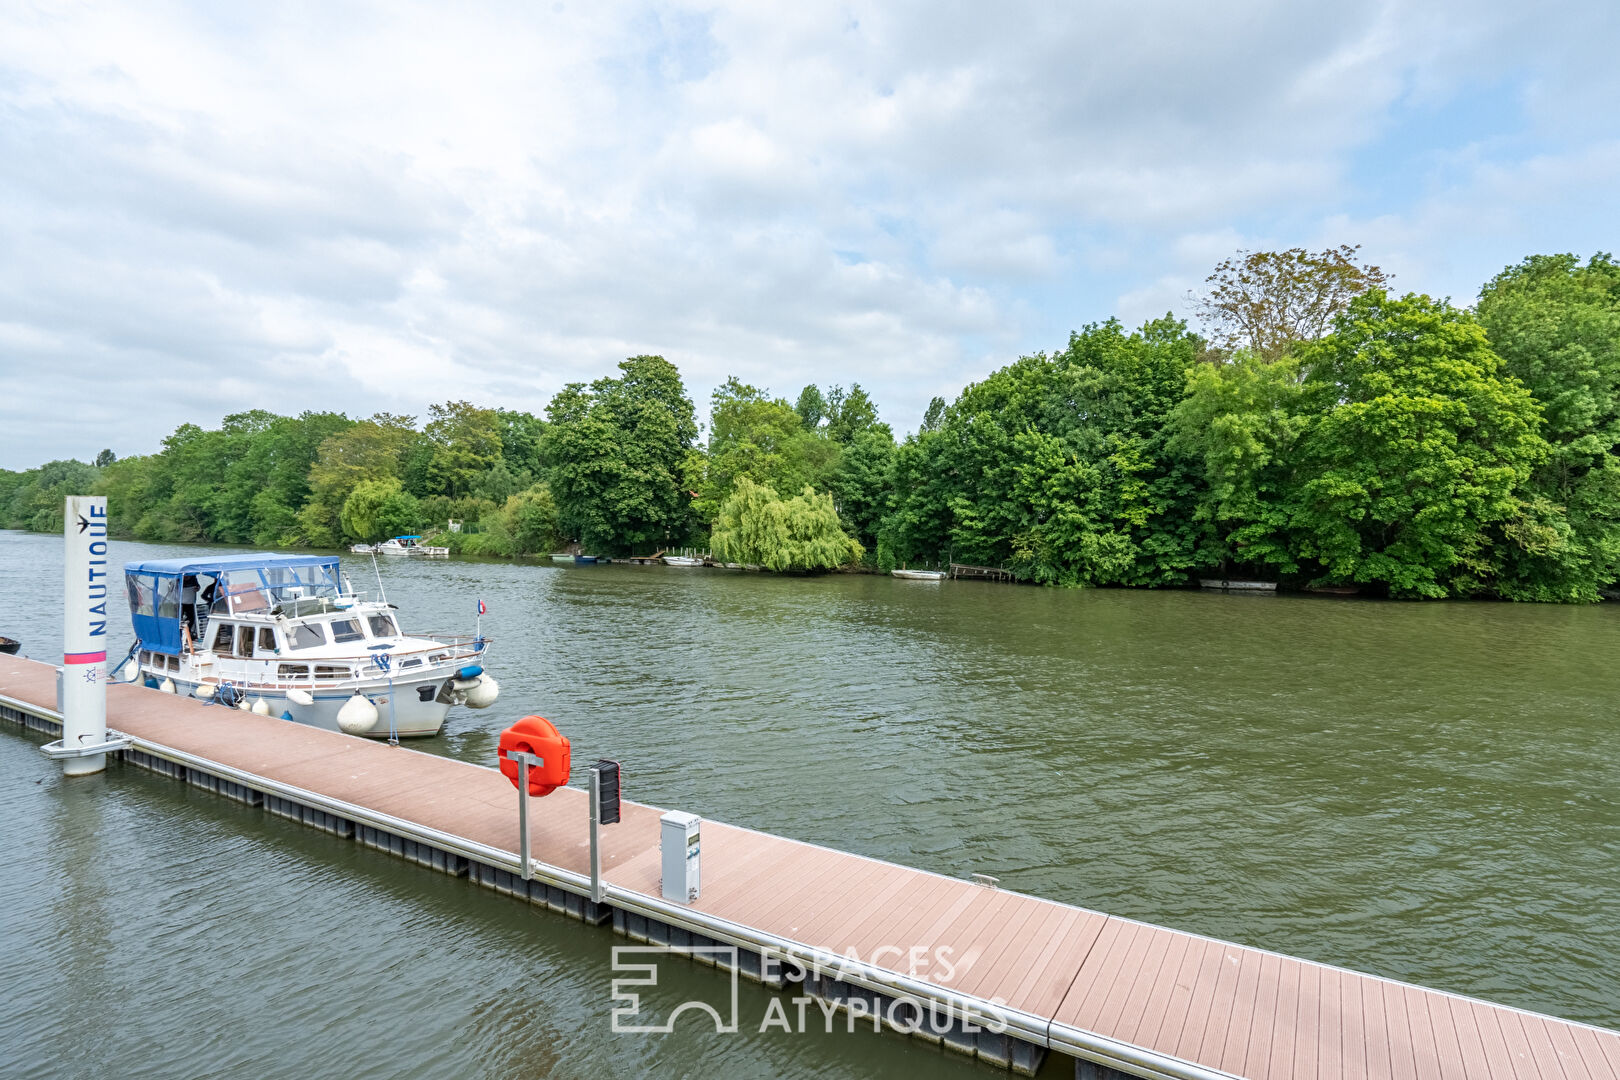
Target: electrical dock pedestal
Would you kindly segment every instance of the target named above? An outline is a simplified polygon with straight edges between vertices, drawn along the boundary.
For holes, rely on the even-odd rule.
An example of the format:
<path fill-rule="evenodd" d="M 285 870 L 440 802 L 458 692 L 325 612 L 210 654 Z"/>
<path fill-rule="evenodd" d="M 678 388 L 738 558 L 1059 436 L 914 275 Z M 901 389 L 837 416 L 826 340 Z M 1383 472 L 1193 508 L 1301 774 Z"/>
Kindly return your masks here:
<path fill-rule="evenodd" d="M 617 767 L 596 780 L 601 802 L 597 857 L 590 856 L 591 797 L 579 787 L 550 787 L 568 751 L 540 721 L 507 748 L 546 763 L 502 762 L 511 773 L 157 692 L 138 685 L 99 682 L 115 734 L 105 737 L 109 777 L 134 766 L 501 893 L 680 953 L 764 986 L 744 1001 L 759 1011 L 776 991 L 815 997 L 855 1023 L 884 1027 L 1019 1073 L 1060 1066 L 1080 1080 L 1138 1077 L 1180 1080 L 1388 1077 L 1404 1080 L 1620 1080 L 1620 1033 L 1187 933 L 717 822 L 618 799 Z M 55 666 L 0 654 L 0 717 L 49 738 L 61 735 L 70 698 L 55 707 Z M 521 779 L 536 796 L 524 844 L 512 784 Z M 78 715 L 69 730 L 86 747 L 99 737 Z M 609 1024 L 608 973 L 604 967 L 603 1025 Z M 757 1010 L 740 1030 L 757 1029 Z"/>
<path fill-rule="evenodd" d="M 670 810 L 660 818 L 661 873 L 662 897 L 680 903 L 690 903 L 700 899 L 700 833 L 701 819 L 696 815 Z"/>

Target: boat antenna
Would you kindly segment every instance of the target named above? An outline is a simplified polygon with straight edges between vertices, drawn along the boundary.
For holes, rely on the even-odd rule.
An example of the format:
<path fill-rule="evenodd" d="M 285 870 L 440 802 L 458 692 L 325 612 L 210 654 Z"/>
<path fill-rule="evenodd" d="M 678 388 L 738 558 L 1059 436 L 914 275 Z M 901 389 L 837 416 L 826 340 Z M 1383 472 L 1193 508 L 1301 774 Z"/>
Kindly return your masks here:
<path fill-rule="evenodd" d="M 385 590 L 380 575 L 380 570 L 377 563 L 375 548 L 373 548 L 371 555 L 374 571 L 378 585 L 380 599 L 385 604 L 387 603 Z"/>

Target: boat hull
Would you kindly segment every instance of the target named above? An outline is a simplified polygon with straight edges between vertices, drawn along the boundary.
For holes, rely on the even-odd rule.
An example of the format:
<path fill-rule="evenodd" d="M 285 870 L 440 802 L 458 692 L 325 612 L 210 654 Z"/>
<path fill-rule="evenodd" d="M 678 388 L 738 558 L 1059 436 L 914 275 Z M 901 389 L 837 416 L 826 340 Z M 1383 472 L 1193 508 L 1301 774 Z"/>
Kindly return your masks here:
<path fill-rule="evenodd" d="M 662 561 L 668 566 L 677 567 L 700 567 L 704 565 L 704 560 L 695 557 L 673 556 L 665 556 Z"/>
<path fill-rule="evenodd" d="M 891 571 L 893 577 L 906 580 L 931 581 L 944 581 L 946 576 L 944 572 L 908 570 L 898 569 Z"/>
<path fill-rule="evenodd" d="M 357 689 L 377 707 L 378 718 L 371 730 L 361 733 L 364 737 L 387 739 L 392 733 L 401 738 L 429 737 L 438 734 L 454 701 L 441 701 L 444 678 L 432 679 L 396 680 L 391 687 L 386 681 L 360 683 Z M 339 710 L 352 698 L 355 685 L 351 684 L 340 690 L 310 692 L 313 702 L 308 705 L 300 705 L 287 697 L 284 690 L 244 690 L 249 707 L 262 698 L 270 715 L 326 730 L 341 731 L 337 718 Z M 144 672 L 148 678 L 160 683 L 164 676 L 173 681 L 176 694 L 192 696 L 198 684 L 158 672 Z"/>

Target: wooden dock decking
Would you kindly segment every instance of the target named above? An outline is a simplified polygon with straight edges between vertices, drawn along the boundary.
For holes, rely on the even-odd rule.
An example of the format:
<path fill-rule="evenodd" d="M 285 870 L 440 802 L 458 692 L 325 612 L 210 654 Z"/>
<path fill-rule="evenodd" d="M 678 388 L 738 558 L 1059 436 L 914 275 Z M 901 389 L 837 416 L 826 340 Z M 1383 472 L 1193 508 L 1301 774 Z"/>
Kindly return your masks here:
<path fill-rule="evenodd" d="M 626 801 L 622 823 L 601 830 L 606 900 L 617 928 L 638 936 L 650 919 L 719 942 L 794 956 L 861 957 L 823 996 L 867 992 L 970 1006 L 979 1014 L 1005 1017 L 1013 1044 L 980 1038 L 957 1047 L 1026 1070 L 1035 1066 L 1019 1048 L 1051 1049 L 1137 1077 L 1314 1078 L 1620 1080 L 1620 1033 L 1116 917 L 708 820 L 703 821 L 702 896 L 689 906 L 660 899 L 659 809 Z M 505 887 L 518 887 L 516 795 L 496 770 L 126 685 L 113 685 L 108 694 L 108 726 L 135 739 L 140 752 L 234 784 L 232 797 L 301 802 L 338 822 L 380 822 L 383 831 L 484 860 L 480 874 L 503 862 Z M 543 864 L 539 877 L 578 896 L 589 872 L 584 791 L 566 787 L 531 805 L 531 857 Z M 54 717 L 54 668 L 0 654 L 0 710 Z M 950 946 L 955 973 L 907 971 L 907 950 Z M 1084 1063 L 1076 1075 L 1110 1075 Z M 584 917 L 607 915 L 586 902 Z"/>
<path fill-rule="evenodd" d="M 949 577 L 953 579 L 981 579 L 1002 582 L 1015 582 L 1015 576 L 1012 571 L 1005 568 L 980 566 L 951 562 L 948 571 Z"/>

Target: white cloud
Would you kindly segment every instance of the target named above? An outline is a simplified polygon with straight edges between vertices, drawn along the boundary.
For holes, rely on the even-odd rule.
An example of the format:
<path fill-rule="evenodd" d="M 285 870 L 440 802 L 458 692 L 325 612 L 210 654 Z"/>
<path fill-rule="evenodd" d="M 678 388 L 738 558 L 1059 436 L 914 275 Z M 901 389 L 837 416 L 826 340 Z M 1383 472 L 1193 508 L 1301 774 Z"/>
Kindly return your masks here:
<path fill-rule="evenodd" d="M 1456 292 L 1533 249 L 1612 247 L 1616 77 L 1605 61 L 1620 34 L 1612 4 L 1565 4 L 1555 19 L 1509 3 L 1356 4 L 1314 8 L 1273 0 L 1217 5 L 1159 1 L 1094 9 L 1045 5 L 329 4 L 220 8 L 92 3 L 0 11 L 0 467 L 24 467 L 55 455 L 150 451 L 173 426 L 255 406 L 413 412 L 449 395 L 539 410 L 563 382 L 599 377 L 626 355 L 656 350 L 678 362 L 699 399 L 731 373 L 791 396 L 803 382 L 863 382 L 898 428 L 913 427 L 930 395 L 951 392 L 1019 353 L 1062 343 L 1068 329 L 1117 312 L 1129 322 L 1163 313 L 1238 245 L 1359 242 L 1408 286 Z M 1382 144 L 1402 110 L 1451 108 L 1489 83 L 1513 86 L 1511 115 L 1473 117 L 1490 147 L 1437 130 L 1422 153 L 1451 154 L 1441 189 L 1367 185 L 1419 151 Z"/>

